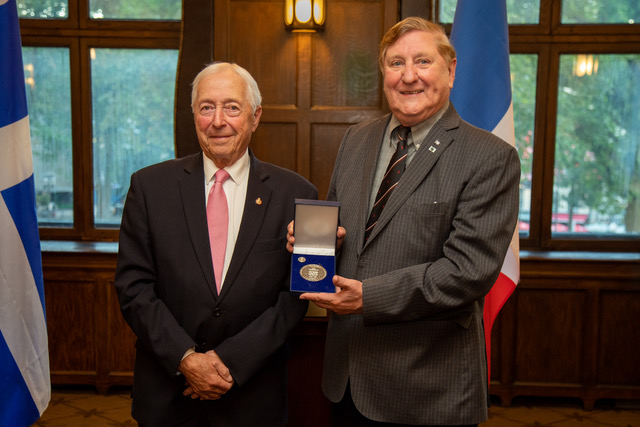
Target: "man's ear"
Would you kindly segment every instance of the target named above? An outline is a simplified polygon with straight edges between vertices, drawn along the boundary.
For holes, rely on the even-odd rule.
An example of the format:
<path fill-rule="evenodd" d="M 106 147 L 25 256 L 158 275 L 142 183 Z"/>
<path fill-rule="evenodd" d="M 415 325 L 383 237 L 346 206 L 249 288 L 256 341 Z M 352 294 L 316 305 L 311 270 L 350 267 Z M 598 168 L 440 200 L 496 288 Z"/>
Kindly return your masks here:
<path fill-rule="evenodd" d="M 252 133 L 253 131 L 254 133 L 258 126 L 262 112 L 262 107 L 260 106 L 259 105 L 253 115 L 254 117 L 254 122 L 252 128 Z"/>

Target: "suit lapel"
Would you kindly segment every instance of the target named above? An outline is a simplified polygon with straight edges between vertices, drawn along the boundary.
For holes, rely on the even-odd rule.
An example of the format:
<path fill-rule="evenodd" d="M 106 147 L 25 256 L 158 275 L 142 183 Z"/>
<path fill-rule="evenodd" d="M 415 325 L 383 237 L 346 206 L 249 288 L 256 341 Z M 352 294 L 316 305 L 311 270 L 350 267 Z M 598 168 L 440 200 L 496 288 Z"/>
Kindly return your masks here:
<path fill-rule="evenodd" d="M 256 159 L 250 150 L 250 167 L 243 215 L 233 254 L 224 282 L 221 293 L 222 298 L 232 285 L 236 277 L 240 271 L 253 245 L 259 234 L 264 217 L 267 211 L 272 192 L 271 188 L 263 183 L 268 177 L 268 175 L 262 166 L 260 161 Z"/>
<path fill-rule="evenodd" d="M 216 288 L 208 236 L 208 231 L 206 215 L 206 207 L 204 193 L 204 173 L 202 155 L 202 151 L 198 154 L 193 156 L 192 162 L 188 163 L 184 170 L 184 174 L 179 182 L 180 192 L 184 214 L 189 233 L 194 249 L 196 255 L 209 289 L 215 298 L 217 294 Z"/>
<path fill-rule="evenodd" d="M 390 197 L 384 209 L 365 246 L 375 238 L 405 203 L 409 197 L 426 178 L 442 154 L 454 139 L 454 132 L 450 131 L 458 127 L 460 118 L 451 103 L 449 108 L 442 117 L 433 127 L 422 143 L 394 191 Z"/>

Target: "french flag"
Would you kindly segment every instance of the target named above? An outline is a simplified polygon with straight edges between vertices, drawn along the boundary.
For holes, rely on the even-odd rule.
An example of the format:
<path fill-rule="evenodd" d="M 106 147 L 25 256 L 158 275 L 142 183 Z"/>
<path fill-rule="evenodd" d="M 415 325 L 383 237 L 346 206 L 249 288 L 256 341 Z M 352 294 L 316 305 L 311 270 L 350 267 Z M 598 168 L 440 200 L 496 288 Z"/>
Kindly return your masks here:
<path fill-rule="evenodd" d="M 36 211 L 32 156 L 17 8 L 15 0 L 0 0 L 0 275 L 0 425 L 4 427 L 11 426 L 29 426 L 39 419 L 50 401 L 51 392 L 41 252 Z"/>
<path fill-rule="evenodd" d="M 478 127 L 490 131 L 515 147 L 515 140 L 510 72 L 508 29 L 506 0 L 458 0 L 450 37 L 457 54 L 457 62 L 455 82 L 451 95 L 452 102 L 463 119 Z M 491 330 L 497 315 L 519 282 L 519 235 L 517 225 L 499 277 L 485 299 L 484 320 L 487 358 L 490 379 L 491 345 Z"/>

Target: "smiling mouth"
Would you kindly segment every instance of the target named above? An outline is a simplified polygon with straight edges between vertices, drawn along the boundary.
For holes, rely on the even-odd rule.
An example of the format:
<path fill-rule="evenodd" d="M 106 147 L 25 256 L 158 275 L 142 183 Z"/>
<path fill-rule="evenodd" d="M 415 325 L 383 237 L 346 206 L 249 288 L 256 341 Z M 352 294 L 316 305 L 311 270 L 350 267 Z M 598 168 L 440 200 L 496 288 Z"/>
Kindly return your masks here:
<path fill-rule="evenodd" d="M 423 92 L 423 90 L 418 90 L 414 91 L 402 91 L 401 94 L 405 95 L 409 95 L 418 94 Z"/>

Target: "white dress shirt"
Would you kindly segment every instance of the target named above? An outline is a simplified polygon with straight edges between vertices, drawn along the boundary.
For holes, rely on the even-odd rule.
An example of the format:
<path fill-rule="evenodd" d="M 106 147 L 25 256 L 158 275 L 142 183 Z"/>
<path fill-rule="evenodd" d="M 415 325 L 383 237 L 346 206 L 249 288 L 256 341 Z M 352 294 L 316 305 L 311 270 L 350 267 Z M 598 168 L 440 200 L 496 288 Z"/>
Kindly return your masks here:
<path fill-rule="evenodd" d="M 223 188 L 226 196 L 229 213 L 229 218 L 226 248 L 221 287 L 222 288 L 235 246 L 243 214 L 248 184 L 249 166 L 249 162 L 250 158 L 247 150 L 243 156 L 236 162 L 232 165 L 224 168 L 229 174 L 230 178 L 223 183 Z M 215 165 L 211 159 L 204 155 L 204 161 L 205 193 L 205 204 L 208 200 L 208 194 L 215 180 L 215 174 L 219 169 Z"/>

